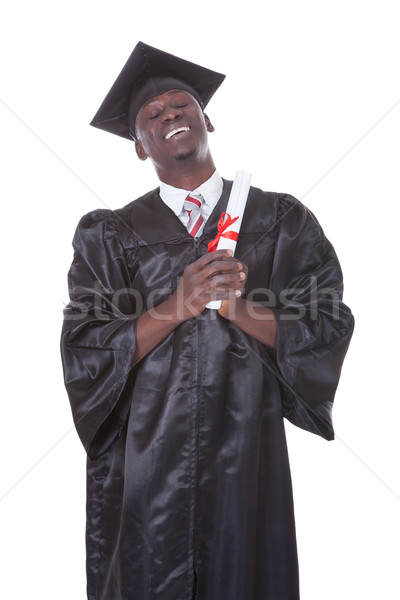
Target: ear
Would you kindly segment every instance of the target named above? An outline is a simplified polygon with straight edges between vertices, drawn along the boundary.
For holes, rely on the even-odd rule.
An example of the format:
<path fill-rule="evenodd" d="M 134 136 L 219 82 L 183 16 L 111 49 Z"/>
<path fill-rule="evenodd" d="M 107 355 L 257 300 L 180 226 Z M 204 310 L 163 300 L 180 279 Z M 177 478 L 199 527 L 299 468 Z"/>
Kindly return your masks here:
<path fill-rule="evenodd" d="M 135 140 L 135 148 L 137 155 L 138 156 L 140 160 L 146 160 L 148 157 L 140 141 L 141 140 Z"/>
<path fill-rule="evenodd" d="M 204 113 L 205 122 L 207 127 L 207 131 L 210 132 L 216 131 L 210 120 L 207 114 Z"/>

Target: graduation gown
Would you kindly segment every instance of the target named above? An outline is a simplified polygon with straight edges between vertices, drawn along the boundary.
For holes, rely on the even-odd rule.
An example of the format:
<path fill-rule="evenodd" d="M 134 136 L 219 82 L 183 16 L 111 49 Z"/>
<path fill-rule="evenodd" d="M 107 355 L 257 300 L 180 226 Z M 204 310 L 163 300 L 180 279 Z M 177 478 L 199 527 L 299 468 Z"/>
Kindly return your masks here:
<path fill-rule="evenodd" d="M 137 319 L 143 311 L 160 303 L 172 293 L 185 267 L 207 252 L 207 243 L 216 236 L 218 217 L 225 210 L 232 182 L 224 181 L 224 191 L 200 238 L 195 240 L 160 198 L 158 188 L 117 211 L 97 210 L 81 218 L 74 239 L 74 259 L 69 273 L 70 303 L 66 308 L 62 339 L 64 374 L 76 427 L 87 453 L 87 575 L 89 600 L 298 600 L 298 570 L 292 492 L 283 417 L 307 430 L 332 440 L 331 406 L 354 323 L 351 311 L 341 302 L 342 274 L 334 251 L 312 213 L 291 196 L 251 188 L 235 255 L 249 267 L 245 296 L 274 309 L 278 325 L 277 347 L 275 352 L 211 310 L 182 323 L 133 368 Z"/>

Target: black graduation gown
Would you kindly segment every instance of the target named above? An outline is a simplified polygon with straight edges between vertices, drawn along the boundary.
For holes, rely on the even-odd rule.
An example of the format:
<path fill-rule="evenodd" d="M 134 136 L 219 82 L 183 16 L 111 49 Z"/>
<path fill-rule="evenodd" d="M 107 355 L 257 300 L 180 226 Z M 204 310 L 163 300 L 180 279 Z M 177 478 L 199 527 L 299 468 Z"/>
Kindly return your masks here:
<path fill-rule="evenodd" d="M 251 188 L 236 252 L 249 268 L 245 295 L 253 300 L 266 302 L 275 312 L 278 322 L 277 351 L 271 350 L 211 310 L 181 324 L 134 368 L 136 318 L 145 310 L 160 303 L 174 290 L 185 267 L 207 251 L 207 242 L 215 236 L 219 216 L 225 209 L 232 183 L 224 181 L 224 191 L 201 236 L 195 241 L 155 190 L 117 211 L 99 210 L 86 215 L 79 224 L 73 242 L 75 254 L 69 275 L 71 302 L 66 308 L 62 340 L 62 351 L 65 379 L 77 430 L 87 452 L 87 571 L 89 600 L 269 600 L 298 600 L 298 569 L 290 472 L 282 417 L 325 438 L 332 439 L 331 406 L 354 323 L 350 310 L 341 302 L 342 276 L 335 252 L 312 214 L 295 198 Z"/>

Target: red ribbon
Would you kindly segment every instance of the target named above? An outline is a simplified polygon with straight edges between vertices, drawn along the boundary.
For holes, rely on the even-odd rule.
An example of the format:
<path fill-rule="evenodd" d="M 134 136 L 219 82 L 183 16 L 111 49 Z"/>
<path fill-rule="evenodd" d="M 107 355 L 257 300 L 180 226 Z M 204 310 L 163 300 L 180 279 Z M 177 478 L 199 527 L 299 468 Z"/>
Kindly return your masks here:
<path fill-rule="evenodd" d="M 236 216 L 233 220 L 228 213 L 222 213 L 218 223 L 218 231 L 217 236 L 213 240 L 209 242 L 208 247 L 208 251 L 209 253 L 217 250 L 218 243 L 221 237 L 222 237 L 236 241 L 238 240 L 238 233 L 233 231 L 225 231 L 240 217 Z M 225 216 L 227 218 L 224 220 Z"/>

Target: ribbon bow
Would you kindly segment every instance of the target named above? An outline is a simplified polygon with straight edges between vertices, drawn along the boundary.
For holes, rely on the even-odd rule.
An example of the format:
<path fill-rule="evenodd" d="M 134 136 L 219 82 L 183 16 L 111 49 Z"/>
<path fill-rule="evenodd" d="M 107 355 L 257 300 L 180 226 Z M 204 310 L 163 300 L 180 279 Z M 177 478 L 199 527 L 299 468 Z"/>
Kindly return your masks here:
<path fill-rule="evenodd" d="M 222 237 L 236 241 L 238 240 L 238 233 L 234 231 L 225 231 L 240 217 L 236 216 L 233 220 L 227 212 L 221 214 L 218 224 L 218 232 L 216 236 L 213 240 L 209 242 L 208 247 L 208 252 L 214 252 L 217 248 L 220 238 Z"/>

